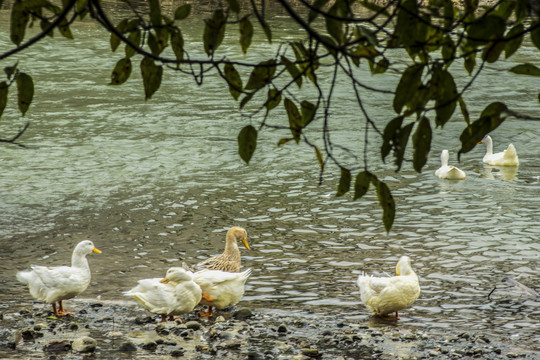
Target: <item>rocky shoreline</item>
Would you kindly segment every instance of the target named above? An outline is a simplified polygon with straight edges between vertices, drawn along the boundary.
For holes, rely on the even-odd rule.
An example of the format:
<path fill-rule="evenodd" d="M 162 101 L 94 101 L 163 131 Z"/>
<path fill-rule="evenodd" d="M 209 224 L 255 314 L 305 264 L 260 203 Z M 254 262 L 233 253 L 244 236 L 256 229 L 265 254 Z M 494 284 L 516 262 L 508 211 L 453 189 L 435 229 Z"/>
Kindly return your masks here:
<path fill-rule="evenodd" d="M 6 311 L 2 313 L 0 324 L 0 359 L 192 359 L 292 359 L 296 360 L 323 359 L 345 360 L 350 359 L 458 359 L 462 358 L 489 359 L 514 358 L 535 359 L 538 353 L 535 349 L 514 343 L 515 339 L 501 339 L 488 334 L 469 332 L 436 331 L 405 326 L 398 322 L 373 318 L 341 317 L 305 310 L 286 311 L 269 309 L 253 309 L 242 307 L 220 312 L 211 318 L 201 318 L 194 312 L 183 317 L 183 322 L 177 321 L 161 323 L 158 316 L 152 316 L 132 303 L 125 301 L 105 302 L 81 299 L 69 301 L 72 314 L 57 319 L 51 316 L 49 307 L 38 303 L 22 308 L 16 312 Z"/>

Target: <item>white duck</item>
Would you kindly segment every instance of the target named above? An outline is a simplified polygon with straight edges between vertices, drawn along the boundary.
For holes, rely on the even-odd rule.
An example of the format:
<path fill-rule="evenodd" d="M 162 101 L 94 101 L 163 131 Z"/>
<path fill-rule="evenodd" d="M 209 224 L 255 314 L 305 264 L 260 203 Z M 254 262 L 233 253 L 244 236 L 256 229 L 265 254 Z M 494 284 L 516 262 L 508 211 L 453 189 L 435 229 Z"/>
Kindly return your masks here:
<path fill-rule="evenodd" d="M 226 272 L 218 270 L 210 270 L 206 269 L 194 273 L 194 280 L 201 288 L 203 294 L 200 304 L 208 306 L 208 312 L 200 312 L 200 316 L 213 316 L 212 306 L 218 309 L 224 309 L 237 304 L 243 296 L 245 289 L 245 284 L 252 270 L 248 269 L 243 272 L 239 273 Z"/>
<path fill-rule="evenodd" d="M 394 312 L 396 313 L 396 319 L 399 318 L 398 313 L 399 310 L 409 307 L 420 296 L 420 288 L 418 278 L 416 274 L 412 269 L 410 263 L 410 258 L 407 256 L 402 256 L 399 260 L 396 267 L 396 276 L 388 277 L 379 277 L 367 276 L 363 274 L 358 277 L 357 284 L 360 290 L 361 300 L 372 313 L 380 316 Z"/>
<path fill-rule="evenodd" d="M 60 266 L 52 267 L 32 265 L 31 270 L 19 271 L 16 275 L 17 279 L 28 286 L 30 293 L 35 299 L 52 304 L 54 315 L 59 316 L 69 314 L 63 307 L 62 301 L 76 296 L 85 290 L 89 285 L 91 278 L 91 274 L 88 262 L 86 256 L 92 252 L 101 253 L 90 240 L 83 240 L 75 248 L 72 255 L 71 267 L 67 266 Z M 58 309 L 56 304 L 58 301 Z"/>
<path fill-rule="evenodd" d="M 435 171 L 435 175 L 442 179 L 458 180 L 462 180 L 466 178 L 465 172 L 458 168 L 448 164 L 449 157 L 449 153 L 447 149 L 441 151 L 441 167 Z"/>
<path fill-rule="evenodd" d="M 170 321 L 174 321 L 174 315 L 179 315 L 187 313 L 193 310 L 196 305 L 200 302 L 202 293 L 200 287 L 193 280 L 193 273 L 180 267 L 174 267 L 167 270 L 165 278 L 152 278 L 139 280 L 137 285 L 129 291 L 124 292 L 124 295 L 132 297 L 143 307 L 153 313 L 160 314 L 162 323 L 166 321 L 168 315 Z"/>
<path fill-rule="evenodd" d="M 516 149 L 513 144 L 509 144 L 506 150 L 498 153 L 493 153 L 493 143 L 492 138 L 487 134 L 478 144 L 486 144 L 486 153 L 483 158 L 483 162 L 489 165 L 500 166 L 519 166 L 519 161 Z"/>

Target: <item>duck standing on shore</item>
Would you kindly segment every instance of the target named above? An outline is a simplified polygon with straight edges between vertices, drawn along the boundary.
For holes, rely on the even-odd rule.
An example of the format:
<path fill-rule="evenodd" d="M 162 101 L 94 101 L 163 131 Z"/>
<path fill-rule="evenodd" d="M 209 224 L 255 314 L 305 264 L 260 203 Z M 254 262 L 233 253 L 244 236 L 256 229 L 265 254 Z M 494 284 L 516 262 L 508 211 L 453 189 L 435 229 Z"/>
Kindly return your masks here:
<path fill-rule="evenodd" d="M 28 286 L 31 296 L 43 302 L 52 304 L 54 315 L 59 316 L 70 314 L 64 310 L 62 301 L 75 297 L 86 289 L 90 283 L 91 278 L 91 274 L 88 262 L 86 256 L 92 252 L 101 253 L 90 240 L 83 240 L 74 249 L 72 256 L 71 266 L 58 266 L 52 267 L 32 265 L 31 270 L 19 271 L 16 275 L 17 279 Z"/>
<path fill-rule="evenodd" d="M 397 311 L 407 308 L 413 304 L 420 294 L 420 289 L 418 277 L 411 267 L 409 256 L 402 256 L 399 260 L 396 266 L 396 276 L 388 277 L 380 277 L 368 276 L 362 273 L 357 280 L 357 284 L 360 290 L 361 299 L 365 306 L 375 315 L 382 316 L 394 312 L 396 313 L 396 319 L 400 318 Z"/>

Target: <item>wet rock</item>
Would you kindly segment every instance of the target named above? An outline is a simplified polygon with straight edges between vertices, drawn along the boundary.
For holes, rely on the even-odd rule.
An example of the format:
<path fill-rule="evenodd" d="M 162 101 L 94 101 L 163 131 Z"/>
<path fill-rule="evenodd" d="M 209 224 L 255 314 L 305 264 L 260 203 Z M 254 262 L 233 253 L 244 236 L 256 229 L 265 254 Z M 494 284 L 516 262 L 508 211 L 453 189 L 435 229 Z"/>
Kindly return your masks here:
<path fill-rule="evenodd" d="M 233 318 L 240 320 L 244 320 L 253 316 L 253 313 L 251 309 L 249 308 L 243 308 L 239 310 L 238 310 L 233 313 Z"/>
<path fill-rule="evenodd" d="M 36 338 L 44 336 L 43 335 L 43 333 L 35 330 L 33 329 L 26 329 L 21 332 L 22 338 L 26 341 L 34 341 Z"/>
<path fill-rule="evenodd" d="M 9 348 L 14 349 L 15 349 L 22 340 L 22 336 L 20 331 L 16 331 L 11 337 L 7 344 Z M 7 337 L 6 335 L 5 337 Z"/>
<path fill-rule="evenodd" d="M 91 337 L 85 336 L 86 337 L 82 337 L 75 339 L 71 345 L 72 349 L 75 351 L 83 353 L 92 352 L 97 348 L 97 341 Z"/>
<path fill-rule="evenodd" d="M 191 329 L 195 331 L 199 330 L 201 328 L 201 324 L 199 322 L 195 321 L 189 321 L 185 323 L 185 327 L 188 329 Z"/>
<path fill-rule="evenodd" d="M 52 353 L 66 352 L 70 350 L 71 348 L 71 344 L 70 342 L 66 340 L 61 340 L 63 341 L 54 341 L 44 346 L 43 350 L 46 352 L 54 352 Z"/>
<path fill-rule="evenodd" d="M 301 354 L 310 358 L 318 358 L 322 356 L 318 349 L 303 349 Z"/>
<path fill-rule="evenodd" d="M 218 316 L 215 320 L 216 323 L 223 322 L 227 321 L 226 320 L 223 316 L 219 315 L 221 316 Z"/>
<path fill-rule="evenodd" d="M 156 350 L 158 345 L 157 343 L 153 341 L 148 341 L 150 342 L 143 343 L 141 347 L 146 350 L 153 351 L 155 351 Z"/>
<path fill-rule="evenodd" d="M 75 322 L 71 322 L 70 324 L 69 322 L 68 329 L 74 331 L 75 331 L 79 329 L 79 325 Z"/>
<path fill-rule="evenodd" d="M 246 354 L 247 356 L 247 360 L 262 360 L 264 359 L 264 355 L 259 353 L 256 351 L 250 351 Z"/>
<path fill-rule="evenodd" d="M 119 351 L 126 352 L 137 351 L 137 349 L 136 345 L 130 342 L 125 342 L 119 347 Z"/>
<path fill-rule="evenodd" d="M 170 354 L 172 357 L 183 357 L 185 353 L 185 350 L 183 349 L 177 349 L 173 350 Z"/>
<path fill-rule="evenodd" d="M 278 328 L 277 331 L 280 333 L 287 333 L 288 331 L 288 330 L 285 324 L 281 324 Z"/>
<path fill-rule="evenodd" d="M 135 319 L 135 323 L 138 325 L 144 325 L 150 323 L 154 323 L 155 321 L 154 317 L 146 316 L 144 317 L 138 317 Z"/>

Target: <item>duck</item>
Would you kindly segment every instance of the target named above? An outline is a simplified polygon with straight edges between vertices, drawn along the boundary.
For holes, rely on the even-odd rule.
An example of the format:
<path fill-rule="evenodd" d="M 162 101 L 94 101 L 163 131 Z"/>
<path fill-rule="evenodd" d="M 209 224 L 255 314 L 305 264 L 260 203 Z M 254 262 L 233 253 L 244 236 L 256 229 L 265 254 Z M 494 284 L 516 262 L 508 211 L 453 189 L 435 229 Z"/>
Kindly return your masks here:
<path fill-rule="evenodd" d="M 396 266 L 396 276 L 382 277 L 369 276 L 363 273 L 357 277 L 357 285 L 360 290 L 360 296 L 363 303 L 373 314 L 382 317 L 390 313 L 396 312 L 396 319 L 399 319 L 398 311 L 410 307 L 420 295 L 420 287 L 418 277 L 411 267 L 411 259 L 407 256 L 401 256 Z"/>
<path fill-rule="evenodd" d="M 197 271 L 205 269 L 214 270 L 219 270 L 227 272 L 239 272 L 241 267 L 241 256 L 237 241 L 241 241 L 246 248 L 250 250 L 248 242 L 247 232 L 244 228 L 237 226 L 233 226 L 227 231 L 226 238 L 225 248 L 222 254 L 209 258 L 195 265 L 194 270 Z"/>
<path fill-rule="evenodd" d="M 30 295 L 34 298 L 45 303 L 52 304 L 54 315 L 59 316 L 70 314 L 70 312 L 64 310 L 62 301 L 73 298 L 86 290 L 90 283 L 91 277 L 90 268 L 86 256 L 92 253 L 101 253 L 90 240 L 83 240 L 76 245 L 72 254 L 71 266 L 57 266 L 51 267 L 35 265 L 31 265 L 31 270 L 26 270 L 17 272 L 16 277 L 20 282 L 28 286 Z"/>
<path fill-rule="evenodd" d="M 493 153 L 493 143 L 492 139 L 488 134 L 477 144 L 486 144 L 486 152 L 483 158 L 483 162 L 486 164 L 496 166 L 519 166 L 519 161 L 516 149 L 513 144 L 509 144 L 507 148 L 503 152 Z"/>
<path fill-rule="evenodd" d="M 200 287 L 203 294 L 199 305 L 208 306 L 208 311 L 203 311 L 199 312 L 200 316 L 212 316 L 213 312 L 212 308 L 223 309 L 236 305 L 240 300 L 244 294 L 245 288 L 245 284 L 252 271 L 250 268 L 242 272 L 229 272 L 218 270 L 205 269 L 194 273 L 194 280 Z"/>
<path fill-rule="evenodd" d="M 435 171 L 435 175 L 442 179 L 457 180 L 462 180 L 466 178 L 465 172 L 458 168 L 454 166 L 448 164 L 449 157 L 449 153 L 446 149 L 441 151 L 441 167 Z"/>
<path fill-rule="evenodd" d="M 168 269 L 164 278 L 150 278 L 139 280 L 137 285 L 123 294 L 136 300 L 138 304 L 152 313 L 161 315 L 161 322 L 171 321 L 175 320 L 174 315 L 181 315 L 191 312 L 198 305 L 201 300 L 202 292 L 198 284 L 193 281 L 193 273 L 181 267 L 172 267 Z M 177 319 L 181 322 L 183 320 Z"/>

